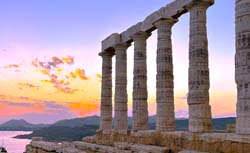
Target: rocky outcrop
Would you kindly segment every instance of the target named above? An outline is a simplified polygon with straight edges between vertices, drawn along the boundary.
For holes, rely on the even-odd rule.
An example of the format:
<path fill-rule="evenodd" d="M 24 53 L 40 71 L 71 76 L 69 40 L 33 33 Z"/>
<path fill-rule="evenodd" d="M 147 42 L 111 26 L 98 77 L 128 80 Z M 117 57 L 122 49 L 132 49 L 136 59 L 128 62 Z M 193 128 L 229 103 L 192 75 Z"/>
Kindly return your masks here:
<path fill-rule="evenodd" d="M 120 143 L 115 143 L 114 146 L 110 146 L 100 145 L 89 143 L 82 142 L 62 143 L 62 144 L 43 142 L 44 141 L 41 141 L 37 142 L 31 142 L 31 144 L 26 147 L 26 152 L 24 153 L 53 153 L 51 152 L 58 153 L 166 153 L 170 152 L 170 149 L 166 147 L 155 146 L 138 144 Z"/>
<path fill-rule="evenodd" d="M 246 135 L 240 135 L 233 133 L 202 133 L 180 132 L 170 132 L 148 131 L 144 131 L 134 132 L 122 130 L 123 131 L 111 130 L 106 131 L 100 131 L 97 135 L 90 137 L 83 138 L 83 142 L 74 142 L 54 143 L 41 141 L 37 141 L 33 140 L 26 148 L 26 153 L 49 153 L 53 152 L 58 153 L 122 153 L 187 153 L 250 153 L 250 136 Z"/>

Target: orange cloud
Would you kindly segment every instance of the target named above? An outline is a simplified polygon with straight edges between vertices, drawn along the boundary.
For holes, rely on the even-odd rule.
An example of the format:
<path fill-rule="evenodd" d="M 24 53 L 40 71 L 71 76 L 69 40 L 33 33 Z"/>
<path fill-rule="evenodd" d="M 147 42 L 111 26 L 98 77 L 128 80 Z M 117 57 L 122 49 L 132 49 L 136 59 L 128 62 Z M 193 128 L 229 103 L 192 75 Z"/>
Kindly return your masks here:
<path fill-rule="evenodd" d="M 63 62 L 68 64 L 69 65 L 75 64 L 74 63 L 74 58 L 71 56 L 66 56 L 68 57 L 63 57 L 62 60 Z"/>
<path fill-rule="evenodd" d="M 101 83 L 102 75 L 99 73 L 97 73 L 96 76 L 98 78 L 98 82 Z"/>
<path fill-rule="evenodd" d="M 49 70 L 45 69 L 43 69 L 39 71 L 43 74 L 49 75 L 48 74 L 50 73 Z"/>
<path fill-rule="evenodd" d="M 61 68 L 57 68 L 56 71 L 58 72 L 62 72 L 64 70 Z"/>
<path fill-rule="evenodd" d="M 80 79 L 84 80 L 88 80 L 88 77 L 85 76 L 85 71 L 82 69 L 76 69 L 75 71 L 75 75 L 79 77 Z"/>
<path fill-rule="evenodd" d="M 90 103 L 92 102 L 88 103 L 81 102 L 79 103 L 72 103 L 68 104 L 68 106 L 71 110 L 71 111 L 75 112 L 78 116 L 84 116 L 92 114 L 92 115 L 99 111 L 99 104 L 97 103 L 92 103 L 94 102 Z"/>
<path fill-rule="evenodd" d="M 41 82 L 46 83 L 52 83 L 51 80 L 41 80 Z"/>
<path fill-rule="evenodd" d="M 98 74 L 97 72 L 96 77 L 100 79 L 102 78 L 102 75 L 99 73 Z"/>
<path fill-rule="evenodd" d="M 70 83 L 69 82 L 58 78 L 59 77 L 53 74 L 49 76 L 50 78 L 50 80 L 41 80 L 41 82 L 45 83 L 49 83 L 53 84 L 53 85 L 57 90 L 58 88 L 58 91 L 68 94 L 72 94 L 76 92 L 77 91 L 79 90 L 77 89 L 73 89 L 69 87 Z"/>
<path fill-rule="evenodd" d="M 72 72 L 70 72 L 69 76 L 72 78 L 76 78 L 76 75 Z"/>
<path fill-rule="evenodd" d="M 67 75 L 64 74 L 66 73 L 62 71 L 65 70 L 66 70 L 64 66 L 63 69 L 60 65 L 65 66 L 64 64 L 66 64 L 69 66 L 73 64 L 74 62 L 74 58 L 71 56 L 70 56 L 59 58 L 55 56 L 54 56 L 48 61 L 41 61 L 38 59 L 36 59 L 32 61 L 32 65 L 38 69 L 42 74 L 46 75 L 51 79 L 45 80 L 41 80 L 41 82 L 45 83 L 49 83 L 51 84 L 57 89 L 61 92 L 69 94 L 72 94 L 79 90 L 77 89 L 72 89 L 70 85 L 70 78 L 79 78 L 82 80 L 88 80 L 88 77 L 86 77 L 85 72 L 84 70 L 79 68 L 77 69 L 73 72 L 71 72 Z"/>
<path fill-rule="evenodd" d="M 21 87 L 35 88 L 38 90 L 40 87 L 40 86 L 35 85 L 28 83 L 19 83 L 17 84 Z"/>

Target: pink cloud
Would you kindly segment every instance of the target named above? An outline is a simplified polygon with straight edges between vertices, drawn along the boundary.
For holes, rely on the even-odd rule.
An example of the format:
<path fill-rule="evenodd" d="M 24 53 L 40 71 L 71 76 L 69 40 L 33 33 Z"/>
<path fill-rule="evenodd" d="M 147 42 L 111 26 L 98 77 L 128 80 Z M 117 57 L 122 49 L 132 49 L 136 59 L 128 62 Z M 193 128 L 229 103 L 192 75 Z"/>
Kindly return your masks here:
<path fill-rule="evenodd" d="M 31 65 L 38 69 L 41 73 L 48 76 L 50 78 L 47 80 L 42 80 L 42 82 L 51 84 L 57 89 L 61 92 L 67 93 L 68 94 L 72 94 L 79 90 L 77 89 L 72 89 L 70 86 L 70 78 L 72 79 L 79 78 L 82 80 L 88 80 L 88 78 L 85 74 L 85 73 L 84 69 L 77 68 L 75 71 L 76 72 L 65 72 L 65 67 L 60 67 L 66 65 L 70 66 L 74 64 L 74 58 L 71 56 L 70 56 L 59 58 L 55 56 L 54 56 L 48 61 L 42 61 L 38 59 L 33 60 Z M 66 76 L 65 73 L 68 73 Z"/>
<path fill-rule="evenodd" d="M 86 77 L 85 72 L 83 69 L 76 69 L 75 71 L 75 75 L 79 77 L 80 79 L 84 80 L 88 80 L 88 77 Z"/>
<path fill-rule="evenodd" d="M 1 122 L 6 121 L 10 119 L 17 118 L 21 118 L 33 123 L 52 123 L 59 120 L 67 118 L 72 118 L 76 117 L 75 113 L 66 105 L 65 104 L 61 104 L 51 101 L 53 102 L 48 101 L 44 101 L 37 103 L 21 102 L 17 103 L 17 102 L 4 101 L 0 101 L 0 107 L 4 110 L 0 112 L 0 120 Z"/>

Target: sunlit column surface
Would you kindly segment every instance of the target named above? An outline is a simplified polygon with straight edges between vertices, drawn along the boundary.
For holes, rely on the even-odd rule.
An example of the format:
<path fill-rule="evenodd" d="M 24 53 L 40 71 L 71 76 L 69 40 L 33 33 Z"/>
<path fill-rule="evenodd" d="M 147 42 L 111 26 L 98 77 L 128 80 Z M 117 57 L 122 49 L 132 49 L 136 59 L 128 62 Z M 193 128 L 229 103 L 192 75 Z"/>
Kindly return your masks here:
<path fill-rule="evenodd" d="M 114 128 L 118 130 L 123 130 L 128 129 L 128 121 L 127 110 L 128 105 L 127 103 L 128 99 L 127 92 L 127 49 L 130 45 L 126 44 L 119 44 L 115 46 L 116 60 L 116 65 L 115 84 L 115 115 L 114 120 L 115 118 Z"/>
<path fill-rule="evenodd" d="M 236 51 L 235 64 L 236 68 L 235 77 L 237 85 L 237 112 L 236 129 L 236 133 L 241 134 L 250 134 L 250 1 L 248 0 L 236 0 L 236 34 Z"/>
<path fill-rule="evenodd" d="M 158 34 L 157 45 L 157 67 L 156 86 L 157 108 L 156 125 L 156 129 L 160 131 L 174 131 L 175 129 L 175 123 L 174 102 L 174 84 L 173 80 L 174 80 L 173 70 L 172 49 L 172 42 L 171 38 L 172 30 L 171 31 L 173 24 L 178 20 L 174 19 L 165 19 L 156 22 L 155 25 L 157 29 Z"/>
<path fill-rule="evenodd" d="M 132 129 L 135 130 L 147 130 L 148 128 L 148 106 L 147 101 L 148 97 L 147 86 L 147 73 L 146 52 L 146 40 L 151 35 L 145 32 L 141 32 L 139 33 L 138 33 L 133 36 L 134 44 L 134 65 L 133 92 L 133 116 Z"/>
<path fill-rule="evenodd" d="M 209 92 L 210 84 L 209 77 L 208 44 L 206 22 L 206 11 L 211 3 L 201 1 L 193 4 L 189 9 L 190 15 L 190 31 L 189 54 L 189 90 L 188 94 L 189 116 L 189 132 L 207 132 L 211 131 L 212 127 L 211 112 L 211 107 L 209 104 Z"/>
<path fill-rule="evenodd" d="M 102 56 L 102 61 L 103 59 L 102 66 L 102 78 L 101 103 L 101 113 L 100 128 L 101 130 L 105 130 L 112 129 L 112 61 L 113 53 L 105 52 L 103 53 L 101 53 L 100 56 Z"/>

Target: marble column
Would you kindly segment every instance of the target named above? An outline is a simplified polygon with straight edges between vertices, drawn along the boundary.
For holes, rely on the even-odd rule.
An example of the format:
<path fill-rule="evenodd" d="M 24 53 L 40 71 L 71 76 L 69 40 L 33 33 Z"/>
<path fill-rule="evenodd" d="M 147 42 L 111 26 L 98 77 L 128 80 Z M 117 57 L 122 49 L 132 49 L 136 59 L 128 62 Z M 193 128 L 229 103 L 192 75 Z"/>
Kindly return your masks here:
<path fill-rule="evenodd" d="M 189 132 L 208 132 L 212 130 L 211 109 L 209 102 L 209 90 L 210 86 L 209 75 L 209 69 L 208 46 L 207 34 L 206 21 L 206 11 L 210 4 L 210 3 L 200 1 L 202 2 L 192 4 L 189 9 L 190 15 L 190 31 L 189 54 L 189 90 L 188 94 L 189 116 Z"/>
<path fill-rule="evenodd" d="M 175 19 L 166 19 L 155 22 L 155 25 L 157 29 L 158 34 L 157 51 L 157 66 L 156 87 L 157 106 L 156 125 L 156 129 L 160 131 L 174 131 L 175 129 L 175 122 L 174 101 L 174 81 L 173 83 L 174 78 L 173 71 L 172 50 L 172 40 L 171 42 L 172 28 L 173 24 L 178 20 Z"/>
<path fill-rule="evenodd" d="M 112 61 L 113 53 L 105 52 L 103 53 L 101 53 L 100 56 L 102 56 L 103 61 L 102 64 L 102 80 L 101 97 L 101 110 L 100 129 L 103 130 L 107 130 L 112 129 Z"/>
<path fill-rule="evenodd" d="M 134 65 L 133 92 L 133 115 L 132 126 L 132 130 L 147 130 L 148 128 L 148 106 L 147 101 L 148 97 L 147 86 L 147 73 L 146 52 L 146 40 L 151 35 L 145 32 L 139 32 L 132 37 L 134 42 Z"/>
<path fill-rule="evenodd" d="M 235 78 L 237 86 L 237 108 L 236 129 L 236 133 L 241 134 L 250 134 L 250 1 L 248 0 L 237 0 L 235 1 L 236 5 L 236 12 L 235 16 L 236 20 L 236 46 L 235 67 Z"/>
<path fill-rule="evenodd" d="M 131 45 L 125 44 L 119 44 L 115 46 L 116 60 L 116 66 L 115 85 L 115 109 L 114 120 L 115 118 L 114 128 L 117 130 L 124 130 L 128 129 L 128 125 L 127 106 L 127 81 L 127 48 Z"/>

